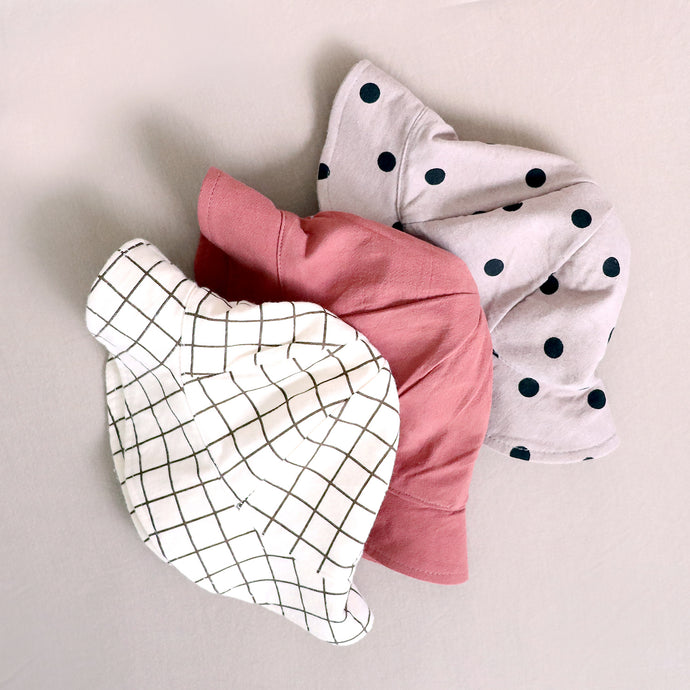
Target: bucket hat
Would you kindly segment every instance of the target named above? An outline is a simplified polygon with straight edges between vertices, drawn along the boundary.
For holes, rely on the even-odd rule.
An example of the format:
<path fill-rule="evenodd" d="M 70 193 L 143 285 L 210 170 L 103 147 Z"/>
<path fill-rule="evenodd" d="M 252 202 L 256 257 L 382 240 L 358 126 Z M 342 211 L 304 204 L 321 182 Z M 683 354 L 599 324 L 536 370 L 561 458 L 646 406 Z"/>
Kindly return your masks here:
<path fill-rule="evenodd" d="M 373 615 L 351 580 L 391 476 L 399 430 L 398 397 L 388 364 L 361 334 L 318 305 L 301 302 L 258 304 L 227 301 L 189 280 L 149 242 L 136 238 L 112 254 L 92 286 L 87 303 L 87 328 L 109 352 L 105 370 L 109 436 L 117 475 L 138 534 L 155 554 L 206 590 L 258 604 L 284 616 L 322 640 L 337 644 L 354 643 L 370 629 Z"/>
<path fill-rule="evenodd" d="M 631 252 L 620 222 L 605 194 L 578 165 L 563 157 L 519 147 L 459 140 L 454 130 L 396 80 L 366 60 L 357 63 L 343 81 L 334 100 L 316 185 L 320 210 L 355 213 L 395 227 L 445 249 L 463 259 L 475 279 L 493 338 L 494 360 L 493 404 L 485 444 L 516 459 L 548 463 L 572 462 L 601 457 L 619 444 L 605 386 L 597 372 L 618 317 L 628 282 Z"/>
<path fill-rule="evenodd" d="M 399 391 L 401 421 L 400 440 L 391 484 L 365 547 L 365 556 L 411 577 L 443 584 L 462 583 L 468 576 L 465 512 L 473 467 L 485 434 L 491 401 L 492 363 L 490 336 L 474 282 L 464 263 L 450 253 L 397 230 L 347 213 L 330 212 L 304 218 L 277 209 L 268 198 L 217 169 L 210 169 L 202 186 L 198 208 L 201 237 L 194 268 L 197 281 L 227 298 L 257 301 L 303 299 L 321 304 L 366 336 L 388 361 Z"/>

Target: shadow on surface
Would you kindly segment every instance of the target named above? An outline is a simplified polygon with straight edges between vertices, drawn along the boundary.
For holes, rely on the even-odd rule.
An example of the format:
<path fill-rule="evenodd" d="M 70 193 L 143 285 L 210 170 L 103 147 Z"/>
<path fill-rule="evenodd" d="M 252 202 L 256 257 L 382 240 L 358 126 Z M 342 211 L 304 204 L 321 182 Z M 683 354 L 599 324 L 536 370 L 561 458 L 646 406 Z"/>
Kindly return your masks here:
<path fill-rule="evenodd" d="M 87 186 L 54 192 L 39 202 L 30 217 L 25 238 L 30 255 L 50 277 L 55 287 L 72 306 L 81 312 L 91 283 L 107 258 L 121 244 L 132 237 L 143 236 L 154 242 L 161 240 L 161 249 L 191 277 L 198 232 L 196 209 L 199 190 L 208 167 L 215 166 L 262 192 L 279 207 L 305 216 L 316 212 L 316 172 L 327 128 L 330 108 L 337 89 L 350 68 L 362 57 L 349 45 L 329 43 L 318 48 L 314 61 L 312 97 L 314 104 L 314 122 L 312 131 L 300 149 L 290 152 L 278 149 L 269 165 L 250 165 L 233 158 L 233 137 L 224 132 L 212 137 L 175 114 L 165 110 L 133 118 L 131 128 L 134 146 L 153 176 L 152 188 L 163 187 L 170 205 L 167 215 L 176 219 L 174 229 L 146 228 L 144 217 L 141 223 L 124 222 L 133 214 L 120 212 L 97 189 Z M 525 146 L 543 150 L 547 148 L 534 133 L 508 129 L 494 121 L 463 118 L 461 106 L 449 119 L 463 138 Z M 226 142 L 220 151 L 214 151 L 213 139 Z M 142 193 L 138 189 L 132 204 L 142 204 Z"/>
<path fill-rule="evenodd" d="M 96 189 L 83 187 L 53 193 L 44 197 L 34 208 L 28 219 L 24 234 L 25 246 L 31 258 L 48 277 L 53 289 L 63 297 L 71 309 L 83 314 L 88 291 L 99 270 L 113 251 L 132 236 L 132 231 L 118 218 L 118 214 Z"/>

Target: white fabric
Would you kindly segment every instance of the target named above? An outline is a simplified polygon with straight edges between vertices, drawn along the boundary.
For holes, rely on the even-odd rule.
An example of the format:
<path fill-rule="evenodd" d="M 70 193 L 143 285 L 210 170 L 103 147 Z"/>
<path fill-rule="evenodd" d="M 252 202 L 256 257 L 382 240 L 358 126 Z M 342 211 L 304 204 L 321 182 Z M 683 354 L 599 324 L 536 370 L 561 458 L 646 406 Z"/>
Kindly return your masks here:
<path fill-rule="evenodd" d="M 628 282 L 630 251 L 616 214 L 598 186 L 572 162 L 559 156 L 518 147 L 459 141 L 453 129 L 398 82 L 365 60 L 354 66 L 340 87 L 333 105 L 317 183 L 320 210 L 350 212 L 397 227 L 448 250 L 464 260 L 475 279 L 491 331 L 495 354 L 492 411 L 485 444 L 513 457 L 540 462 L 569 462 L 600 457 L 617 447 L 618 440 L 602 382 L 596 372 L 617 319 Z"/>
<path fill-rule="evenodd" d="M 387 363 L 362 335 L 323 308 L 309 303 L 229 303 L 185 277 L 156 248 L 143 240 L 132 240 L 112 255 L 93 285 L 87 303 L 87 328 L 111 353 L 105 368 L 111 449 L 127 505 L 141 538 L 158 555 L 204 589 L 265 606 L 327 641 L 344 645 L 360 639 L 370 628 L 373 616 L 351 580 L 391 476 L 399 430 L 397 391 Z"/>

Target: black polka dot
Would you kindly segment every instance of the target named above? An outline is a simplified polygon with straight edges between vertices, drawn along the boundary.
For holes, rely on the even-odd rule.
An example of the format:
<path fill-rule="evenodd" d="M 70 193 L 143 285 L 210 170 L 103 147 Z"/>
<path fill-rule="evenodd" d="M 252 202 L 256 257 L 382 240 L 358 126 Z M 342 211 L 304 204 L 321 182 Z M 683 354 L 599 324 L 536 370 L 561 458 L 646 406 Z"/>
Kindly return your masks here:
<path fill-rule="evenodd" d="M 534 397 L 538 393 L 539 389 L 539 383 L 535 379 L 529 378 L 525 378 L 520 381 L 518 385 L 518 389 L 521 395 L 525 397 Z"/>
<path fill-rule="evenodd" d="M 581 228 L 585 228 L 589 226 L 592 222 L 592 218 L 589 212 L 583 209 L 577 209 L 571 213 L 571 221 L 576 227 Z"/>
<path fill-rule="evenodd" d="M 373 103 L 379 99 L 380 95 L 380 90 L 378 86 L 374 83 L 365 83 L 360 89 L 360 98 L 366 103 Z"/>
<path fill-rule="evenodd" d="M 511 204 L 503 207 L 503 210 L 510 212 L 516 211 L 520 209 L 523 205 L 521 201 L 517 203 Z"/>
<path fill-rule="evenodd" d="M 485 263 L 484 268 L 484 272 L 489 276 L 495 276 L 499 274 L 503 271 L 504 267 L 504 263 L 499 259 L 491 259 Z"/>
<path fill-rule="evenodd" d="M 517 446 L 512 448 L 510 452 L 510 456 L 519 459 L 528 461 L 530 458 L 530 451 L 526 447 L 522 446 Z"/>
<path fill-rule="evenodd" d="M 599 389 L 594 389 L 588 394 L 587 401 L 590 407 L 596 409 L 600 409 L 604 407 L 606 403 L 606 397 L 603 391 Z"/>
<path fill-rule="evenodd" d="M 554 359 L 560 357 L 563 351 L 563 343 L 559 338 L 555 337 L 551 337 L 545 341 L 544 346 L 544 351 L 547 356 Z"/>
<path fill-rule="evenodd" d="M 492 348 L 492 353 L 494 357 L 499 358 L 499 357 L 498 353 L 494 350 Z"/>
<path fill-rule="evenodd" d="M 588 457 L 583 458 L 583 462 L 584 461 L 595 459 L 591 456 L 586 456 Z"/>
<path fill-rule="evenodd" d="M 432 168 L 425 173 L 425 179 L 428 184 L 432 185 L 436 185 L 441 184 L 444 180 L 446 175 L 445 171 L 439 168 Z"/>
<path fill-rule="evenodd" d="M 399 221 L 397 221 L 391 226 L 395 229 L 399 230 L 403 230 L 404 229 L 402 223 Z"/>
<path fill-rule="evenodd" d="M 546 181 L 546 176 L 543 170 L 539 168 L 534 168 L 529 170 L 525 177 L 525 180 L 528 186 L 535 188 L 541 187 Z"/>
<path fill-rule="evenodd" d="M 555 276 L 552 273 L 547 280 L 540 286 L 540 291 L 544 294 L 549 295 L 553 294 L 558 290 L 559 286 L 559 282 Z"/>
<path fill-rule="evenodd" d="M 609 277 L 615 277 L 619 275 L 620 271 L 620 266 L 618 260 L 614 257 L 609 257 L 604 261 L 602 268 L 605 275 Z"/>
<path fill-rule="evenodd" d="M 472 215 L 483 214 L 487 212 L 485 211 L 480 210 L 478 211 L 474 211 Z"/>
<path fill-rule="evenodd" d="M 382 171 L 387 172 L 391 171 L 395 168 L 396 162 L 396 158 L 391 152 L 385 151 L 378 156 L 377 162 L 378 166 Z"/>
<path fill-rule="evenodd" d="M 612 328 L 608 337 L 607 343 L 608 342 L 610 342 L 612 335 L 615 329 L 615 328 L 616 327 Z"/>
<path fill-rule="evenodd" d="M 330 174 L 330 170 L 328 166 L 324 163 L 320 163 L 319 165 L 317 178 L 320 180 L 328 178 Z"/>

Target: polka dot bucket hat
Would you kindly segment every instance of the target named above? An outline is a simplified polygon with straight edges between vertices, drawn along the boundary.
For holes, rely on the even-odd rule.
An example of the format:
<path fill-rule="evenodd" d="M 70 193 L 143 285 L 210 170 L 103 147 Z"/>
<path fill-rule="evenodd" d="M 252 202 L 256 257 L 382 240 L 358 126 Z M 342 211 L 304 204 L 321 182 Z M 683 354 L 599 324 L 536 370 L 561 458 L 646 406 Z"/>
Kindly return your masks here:
<path fill-rule="evenodd" d="M 627 286 L 630 262 L 629 246 L 617 217 L 601 190 L 579 167 L 565 158 L 524 148 L 459 140 L 454 130 L 398 82 L 366 60 L 355 65 L 342 84 L 334 101 L 318 174 L 317 189 L 320 209 L 352 212 L 392 226 L 444 248 L 462 258 L 475 278 L 492 337 L 494 352 L 494 379 L 492 409 L 485 444 L 516 459 L 549 463 L 566 463 L 596 458 L 612 451 L 619 444 L 604 385 L 596 372 L 612 334 Z"/>
<path fill-rule="evenodd" d="M 343 645 L 357 641 L 370 629 L 373 616 L 351 580 L 391 478 L 399 429 L 398 396 L 388 364 L 361 334 L 321 307 L 306 302 L 279 302 L 260 305 L 226 301 L 189 280 L 149 242 L 134 239 L 113 254 L 99 274 L 87 300 L 87 327 L 109 353 L 105 371 L 110 443 L 117 473 L 132 520 L 148 548 L 205 590 L 264 606 L 328 642 Z"/>

